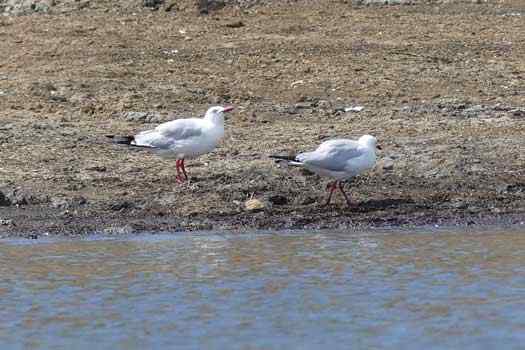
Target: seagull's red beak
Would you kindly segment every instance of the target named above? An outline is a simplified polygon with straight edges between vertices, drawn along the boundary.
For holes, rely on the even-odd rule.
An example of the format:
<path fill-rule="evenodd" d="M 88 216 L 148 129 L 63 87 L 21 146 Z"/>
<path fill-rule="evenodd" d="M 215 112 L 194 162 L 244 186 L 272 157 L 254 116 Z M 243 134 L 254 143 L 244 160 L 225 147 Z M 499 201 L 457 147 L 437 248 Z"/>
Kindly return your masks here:
<path fill-rule="evenodd" d="M 224 106 L 223 112 L 229 112 L 233 110 L 235 108 L 232 106 L 226 106 L 225 108 Z"/>

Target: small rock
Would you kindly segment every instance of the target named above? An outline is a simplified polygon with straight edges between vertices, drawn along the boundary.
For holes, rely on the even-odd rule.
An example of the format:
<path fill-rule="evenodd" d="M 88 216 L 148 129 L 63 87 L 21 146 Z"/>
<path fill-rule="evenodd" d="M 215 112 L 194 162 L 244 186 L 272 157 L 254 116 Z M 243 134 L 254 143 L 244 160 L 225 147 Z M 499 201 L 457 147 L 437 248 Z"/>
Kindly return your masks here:
<path fill-rule="evenodd" d="M 172 1 L 165 7 L 165 11 L 167 12 L 176 11 L 178 10 L 177 6 L 176 1 Z"/>
<path fill-rule="evenodd" d="M 53 7 L 54 3 L 54 0 L 49 0 L 51 1 L 42 1 L 38 3 L 35 3 L 33 7 L 32 5 L 32 8 L 35 12 L 46 13 L 50 11 L 52 5 Z"/>
<path fill-rule="evenodd" d="M 302 198 L 297 201 L 299 203 L 297 204 L 305 205 L 309 205 L 315 203 L 316 203 L 317 200 L 314 198 L 309 196 L 305 196 L 307 197 Z"/>
<path fill-rule="evenodd" d="M 254 199 L 247 200 L 244 204 L 245 208 L 245 210 L 252 212 L 254 212 L 269 209 L 270 205 L 270 204 L 254 198 Z"/>
<path fill-rule="evenodd" d="M 513 116 L 518 117 L 525 117 L 525 109 L 514 109 L 511 111 Z"/>
<path fill-rule="evenodd" d="M 499 194 L 503 194 L 507 193 L 510 187 L 510 185 L 506 184 L 502 185 L 500 185 L 496 187 L 496 192 Z"/>
<path fill-rule="evenodd" d="M 393 170 L 394 166 L 394 161 L 393 159 L 389 157 L 385 157 L 378 162 L 378 167 L 384 172 L 389 172 Z"/>
<path fill-rule="evenodd" d="M 110 205 L 110 210 L 115 211 L 120 211 L 135 208 L 135 204 L 133 202 L 127 201 L 119 201 L 121 202 L 117 202 Z"/>
<path fill-rule="evenodd" d="M 61 95 L 53 94 L 51 94 L 49 98 L 51 101 L 58 102 L 66 102 L 68 101 L 66 97 Z"/>
<path fill-rule="evenodd" d="M 514 184 L 506 184 L 496 187 L 496 191 L 501 194 L 506 193 L 521 193 L 525 192 L 525 183 L 516 183 Z"/>
<path fill-rule="evenodd" d="M 335 116 L 345 113 L 345 108 L 343 107 L 338 106 L 333 109 L 332 114 L 337 115 Z"/>
<path fill-rule="evenodd" d="M 0 225 L 2 225 L 7 226 L 12 224 L 12 220 L 8 219 L 0 219 Z"/>
<path fill-rule="evenodd" d="M 134 228 L 130 225 L 125 225 L 123 226 L 114 226 L 108 227 L 103 230 L 103 233 L 109 235 L 117 235 L 130 234 L 134 232 Z"/>
<path fill-rule="evenodd" d="M 32 124 L 31 127 L 36 130 L 51 130 L 56 128 L 56 126 L 52 124 L 46 123 L 37 123 L 39 122 Z"/>
<path fill-rule="evenodd" d="M 273 204 L 274 205 L 284 205 L 288 203 L 288 198 L 282 195 L 273 195 L 268 198 L 269 202 Z"/>
<path fill-rule="evenodd" d="M 297 103 L 293 106 L 297 109 L 308 109 L 312 108 L 312 103 L 308 102 L 300 102 L 298 103 Z"/>
<path fill-rule="evenodd" d="M 477 116 L 483 112 L 484 111 L 484 107 L 481 105 L 475 105 L 473 106 L 472 106 L 463 110 L 463 113 L 468 117 L 473 117 Z"/>
<path fill-rule="evenodd" d="M 329 101 L 325 100 L 319 100 L 318 103 L 317 102 L 319 108 L 324 109 L 329 109 L 331 104 L 330 103 Z"/>
<path fill-rule="evenodd" d="M 501 208 L 494 207 L 494 208 L 489 209 L 491 210 L 491 212 L 498 214 L 505 212 L 505 210 Z"/>
<path fill-rule="evenodd" d="M 164 0 L 143 0 L 143 6 L 146 7 L 153 9 L 158 9 L 164 2 Z"/>
<path fill-rule="evenodd" d="M 295 81 L 290 84 L 290 87 L 294 88 L 295 86 L 304 84 L 305 83 L 304 80 L 297 80 L 299 81 Z"/>
<path fill-rule="evenodd" d="M 0 206 L 10 206 L 12 204 L 8 197 L 0 190 Z"/>
<path fill-rule="evenodd" d="M 460 200 L 458 200 L 451 203 L 451 207 L 452 207 L 456 209 L 466 209 L 468 207 L 468 203 L 465 202 Z"/>
<path fill-rule="evenodd" d="M 14 125 L 10 123 L 11 124 L 8 124 L 0 125 L 0 130 L 4 131 L 8 130 L 13 129 Z"/>
<path fill-rule="evenodd" d="M 50 202 L 51 207 L 56 209 L 61 208 L 65 208 L 68 206 L 68 202 L 67 199 L 63 198 L 59 198 L 55 197 L 56 198 L 51 198 L 51 204 Z"/>
<path fill-rule="evenodd" d="M 3 189 L 5 190 L 0 189 L 0 193 L 2 193 L 0 196 L 0 206 L 2 205 L 6 206 L 7 205 L 17 205 L 38 204 L 43 202 L 33 195 L 26 191 L 20 188 L 16 188 L 14 189 Z"/>
<path fill-rule="evenodd" d="M 362 111 L 366 107 L 362 106 L 350 106 L 352 107 L 348 107 L 344 108 L 344 111 L 347 112 L 355 112 L 357 113 Z"/>
<path fill-rule="evenodd" d="M 87 203 L 87 199 L 85 197 L 81 196 L 76 196 L 72 198 L 56 197 L 54 197 L 50 199 L 50 203 L 51 207 L 58 209 L 68 209 L 81 206 Z"/>
<path fill-rule="evenodd" d="M 91 171 L 102 172 L 106 172 L 107 170 L 106 166 L 90 166 L 92 167 L 87 167 L 86 170 Z"/>

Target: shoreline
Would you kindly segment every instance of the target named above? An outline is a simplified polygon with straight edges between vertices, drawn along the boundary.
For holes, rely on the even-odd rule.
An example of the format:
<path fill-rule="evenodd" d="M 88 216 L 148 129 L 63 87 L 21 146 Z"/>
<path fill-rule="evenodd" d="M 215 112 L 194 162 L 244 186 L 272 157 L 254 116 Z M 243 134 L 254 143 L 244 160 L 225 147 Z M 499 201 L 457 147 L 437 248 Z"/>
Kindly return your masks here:
<path fill-rule="evenodd" d="M 89 218 L 52 221 L 47 219 L 43 226 L 40 220 L 30 219 L 22 227 L 10 225 L 9 229 L 0 231 L 0 240 L 19 238 L 31 239 L 50 238 L 75 238 L 118 237 L 132 236 L 148 234 L 182 234 L 192 232 L 220 232 L 239 233 L 269 231 L 273 233 L 285 232 L 324 231 L 341 231 L 356 232 L 380 230 L 406 230 L 410 231 L 434 229 L 443 229 L 524 227 L 525 223 L 524 215 L 518 213 L 475 215 L 466 215 L 460 212 L 456 217 L 430 216 L 420 215 L 413 217 L 382 217 L 380 221 L 376 216 L 372 222 L 364 220 L 354 221 L 348 216 L 344 217 L 340 216 L 342 208 L 334 208 L 335 213 L 324 213 L 330 218 L 323 221 L 313 217 L 309 222 L 298 224 L 290 224 L 291 216 L 274 217 L 271 224 L 260 215 L 249 223 L 246 216 L 220 220 L 208 218 L 204 220 L 197 218 L 181 220 L 176 218 L 165 218 L 141 216 L 136 213 L 122 216 L 113 220 L 108 218 Z M 284 221 L 288 221 L 288 225 L 282 225 Z M 41 211 L 32 213 L 42 215 Z M 261 210 L 258 214 L 265 214 Z M 9 225 L 3 225 L 4 229 Z"/>

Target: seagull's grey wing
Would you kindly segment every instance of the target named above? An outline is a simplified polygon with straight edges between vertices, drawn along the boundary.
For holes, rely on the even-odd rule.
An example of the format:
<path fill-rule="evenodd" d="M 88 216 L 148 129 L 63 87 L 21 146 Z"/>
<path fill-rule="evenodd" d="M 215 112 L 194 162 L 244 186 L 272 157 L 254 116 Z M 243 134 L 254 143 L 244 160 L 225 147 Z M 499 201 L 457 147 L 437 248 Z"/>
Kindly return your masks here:
<path fill-rule="evenodd" d="M 189 119 L 180 119 L 171 121 L 160 125 L 155 128 L 155 130 L 164 136 L 171 139 L 177 140 L 181 140 L 202 135 L 203 131 L 203 126 L 204 120 L 196 118 L 191 118 Z"/>
<path fill-rule="evenodd" d="M 363 155 L 364 151 L 358 147 L 357 143 L 349 140 L 340 140 L 345 142 L 331 142 L 328 144 L 323 144 L 314 152 L 303 153 L 297 156 L 297 160 L 301 161 L 305 165 L 328 170 L 336 172 L 345 171 L 348 161 L 352 159 L 357 158 Z M 335 141 L 339 140 L 331 140 Z"/>
<path fill-rule="evenodd" d="M 154 129 L 142 132 L 135 136 L 135 144 L 159 148 L 167 148 L 179 141 L 183 141 L 195 137 L 201 136 L 203 132 L 201 124 L 203 120 L 195 118 L 190 119 L 180 119 L 161 124 Z"/>

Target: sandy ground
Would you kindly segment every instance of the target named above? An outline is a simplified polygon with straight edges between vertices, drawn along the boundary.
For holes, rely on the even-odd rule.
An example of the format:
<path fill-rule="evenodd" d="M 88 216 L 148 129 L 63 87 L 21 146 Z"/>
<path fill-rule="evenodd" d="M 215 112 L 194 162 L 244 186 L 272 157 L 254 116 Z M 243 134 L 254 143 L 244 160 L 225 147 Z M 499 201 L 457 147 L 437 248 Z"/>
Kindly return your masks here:
<path fill-rule="evenodd" d="M 503 1 L 484 3 L 423 4 L 408 6 L 356 6 L 344 1 L 314 1 L 243 8 L 230 5 L 202 17 L 189 6 L 170 11 L 104 6 L 104 2 L 77 10 L 0 18 L 0 236 L 20 235 L 105 233 L 113 234 L 152 230 L 342 228 L 400 225 L 518 222 L 525 218 L 524 140 L 525 123 L 525 2 Z M 159 122 L 203 113 L 210 105 L 233 104 L 237 108 L 227 121 L 225 140 L 214 153 L 186 163 L 192 180 L 181 186 L 175 180 L 175 162 L 105 142 L 105 134 L 128 134 L 154 127 Z M 320 141 L 335 137 L 357 137 L 366 133 L 375 135 L 383 147 L 376 170 L 355 180 L 349 189 L 356 206 L 348 209 L 339 194 L 331 207 L 322 207 L 327 180 L 300 170 L 277 167 L 267 156 L 314 149 Z M 252 197 L 263 202 L 264 210 L 247 211 L 243 203 Z M 344 112 L 350 106 L 365 106 L 362 112 Z"/>

